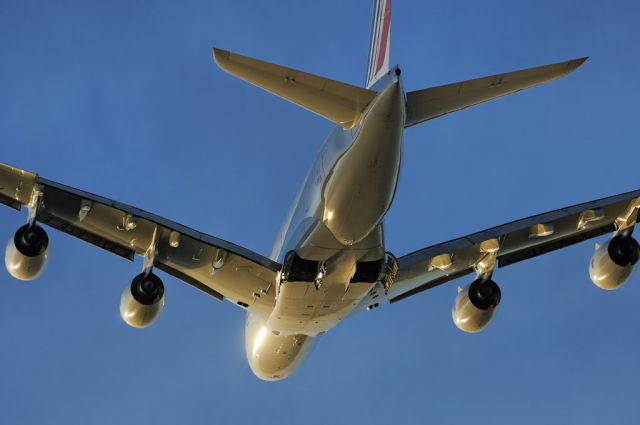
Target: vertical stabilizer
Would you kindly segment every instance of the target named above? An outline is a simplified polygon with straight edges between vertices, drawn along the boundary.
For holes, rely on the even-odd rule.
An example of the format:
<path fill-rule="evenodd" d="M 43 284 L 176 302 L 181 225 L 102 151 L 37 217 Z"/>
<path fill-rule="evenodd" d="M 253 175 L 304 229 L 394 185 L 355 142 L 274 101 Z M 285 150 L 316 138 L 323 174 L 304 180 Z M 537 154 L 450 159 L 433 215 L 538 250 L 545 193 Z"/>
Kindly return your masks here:
<path fill-rule="evenodd" d="M 391 13 L 391 0 L 374 0 L 374 5 L 370 45 L 369 59 L 366 82 L 366 87 L 369 88 L 379 79 L 388 72 L 389 68 L 390 35 Z"/>

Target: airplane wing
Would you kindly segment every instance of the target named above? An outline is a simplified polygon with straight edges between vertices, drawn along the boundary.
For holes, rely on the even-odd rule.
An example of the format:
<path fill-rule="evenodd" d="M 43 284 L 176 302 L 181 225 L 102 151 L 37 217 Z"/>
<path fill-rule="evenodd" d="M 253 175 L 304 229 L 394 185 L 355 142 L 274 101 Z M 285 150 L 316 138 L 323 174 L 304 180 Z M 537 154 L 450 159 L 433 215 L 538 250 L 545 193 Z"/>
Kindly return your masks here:
<path fill-rule="evenodd" d="M 278 263 L 240 246 L 195 230 L 131 206 L 47 180 L 35 174 L 0 163 L 0 202 L 17 210 L 29 203 L 35 187 L 43 193 L 37 211 L 35 220 L 132 261 L 135 254 L 144 255 L 151 243 L 156 243 L 155 267 L 201 290 L 219 300 L 227 299 L 244 308 L 254 312 L 269 311 L 274 306 L 275 276 L 281 267 Z"/>
<path fill-rule="evenodd" d="M 497 250 L 496 267 L 502 267 L 531 258 L 624 228 L 634 226 L 638 207 L 640 207 L 640 189 L 610 197 L 581 204 L 529 217 L 416 251 L 398 258 L 398 269 L 395 280 L 387 295 L 387 299 L 392 303 L 403 299 L 457 278 L 473 273 L 478 265 L 486 256 L 488 248 Z"/>

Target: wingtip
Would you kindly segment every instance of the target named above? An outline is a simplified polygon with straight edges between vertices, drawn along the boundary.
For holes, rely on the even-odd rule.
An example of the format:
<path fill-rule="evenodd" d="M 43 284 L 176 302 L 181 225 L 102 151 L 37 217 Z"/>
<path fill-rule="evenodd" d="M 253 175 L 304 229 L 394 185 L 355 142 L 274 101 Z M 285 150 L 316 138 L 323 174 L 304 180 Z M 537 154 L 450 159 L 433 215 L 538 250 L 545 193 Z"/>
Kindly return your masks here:
<path fill-rule="evenodd" d="M 215 63 L 219 66 L 221 66 L 221 61 L 229 57 L 230 52 L 229 51 L 214 47 L 212 47 L 212 52 Z"/>
<path fill-rule="evenodd" d="M 581 66 L 581 65 L 589 59 L 589 56 L 584 56 L 586 57 L 583 57 L 575 59 L 569 61 L 568 64 L 572 70 L 574 70 Z"/>

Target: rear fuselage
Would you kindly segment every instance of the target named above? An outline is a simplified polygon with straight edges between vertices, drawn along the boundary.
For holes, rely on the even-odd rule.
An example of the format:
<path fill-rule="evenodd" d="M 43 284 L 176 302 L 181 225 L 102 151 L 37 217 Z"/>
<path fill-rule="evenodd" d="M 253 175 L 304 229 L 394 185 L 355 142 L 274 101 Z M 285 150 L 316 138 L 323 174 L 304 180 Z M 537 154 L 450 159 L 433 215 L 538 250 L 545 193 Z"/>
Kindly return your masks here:
<path fill-rule="evenodd" d="M 395 192 L 400 168 L 403 130 L 405 115 L 405 96 L 399 77 L 391 71 L 386 79 L 379 81 L 380 90 L 377 96 L 366 108 L 358 125 L 348 129 L 337 126 L 327 137 L 300 191 L 276 241 L 271 257 L 282 263 L 286 254 L 293 251 L 302 259 L 315 261 L 325 267 L 320 288 L 314 282 L 284 281 L 278 285 L 275 307 L 268 317 L 248 316 L 246 331 L 246 351 L 251 368 L 259 377 L 270 380 L 283 378 L 295 370 L 310 349 L 316 337 L 330 329 L 354 311 L 377 283 L 353 281 L 359 264 L 370 263 L 384 260 L 385 254 L 382 221 L 392 202 Z"/>

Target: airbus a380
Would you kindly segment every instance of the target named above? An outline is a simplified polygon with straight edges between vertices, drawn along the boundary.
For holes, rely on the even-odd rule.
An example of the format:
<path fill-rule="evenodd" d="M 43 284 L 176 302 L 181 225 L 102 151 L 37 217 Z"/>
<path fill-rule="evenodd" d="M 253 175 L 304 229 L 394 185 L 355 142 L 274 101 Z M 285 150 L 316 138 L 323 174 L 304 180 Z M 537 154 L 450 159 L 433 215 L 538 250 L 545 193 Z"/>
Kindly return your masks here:
<path fill-rule="evenodd" d="M 613 233 L 608 243 L 597 247 L 588 267 L 593 284 L 608 290 L 620 287 L 630 275 L 640 255 L 640 247 L 632 235 L 640 205 L 640 190 L 536 215 L 396 257 L 385 250 L 383 220 L 392 203 L 400 171 L 403 133 L 405 128 L 487 101 L 562 77 L 584 63 L 584 58 L 414 91 L 405 91 L 399 67 L 389 67 L 391 0 L 375 0 L 365 87 L 359 87 L 218 49 L 212 51 L 216 65 L 231 74 L 320 115 L 337 124 L 326 139 L 287 216 L 269 257 L 122 203 L 60 184 L 19 168 L 0 164 L 0 202 L 15 209 L 28 208 L 28 220 L 7 243 L 5 262 L 10 274 L 20 280 L 34 280 L 46 266 L 49 244 L 42 223 L 130 260 L 142 255 L 142 271 L 124 289 L 119 310 L 124 321 L 133 327 L 147 327 L 157 318 L 165 303 L 165 289 L 155 270 L 161 270 L 219 300 L 228 300 L 247 312 L 245 342 L 249 366 L 261 380 L 282 380 L 298 368 L 318 338 L 355 312 L 398 301 L 466 275 L 471 283 L 459 289 L 451 314 L 456 326 L 466 332 L 479 332 L 489 324 L 500 302 L 501 292 L 494 280 L 495 269 L 608 233 Z"/>

